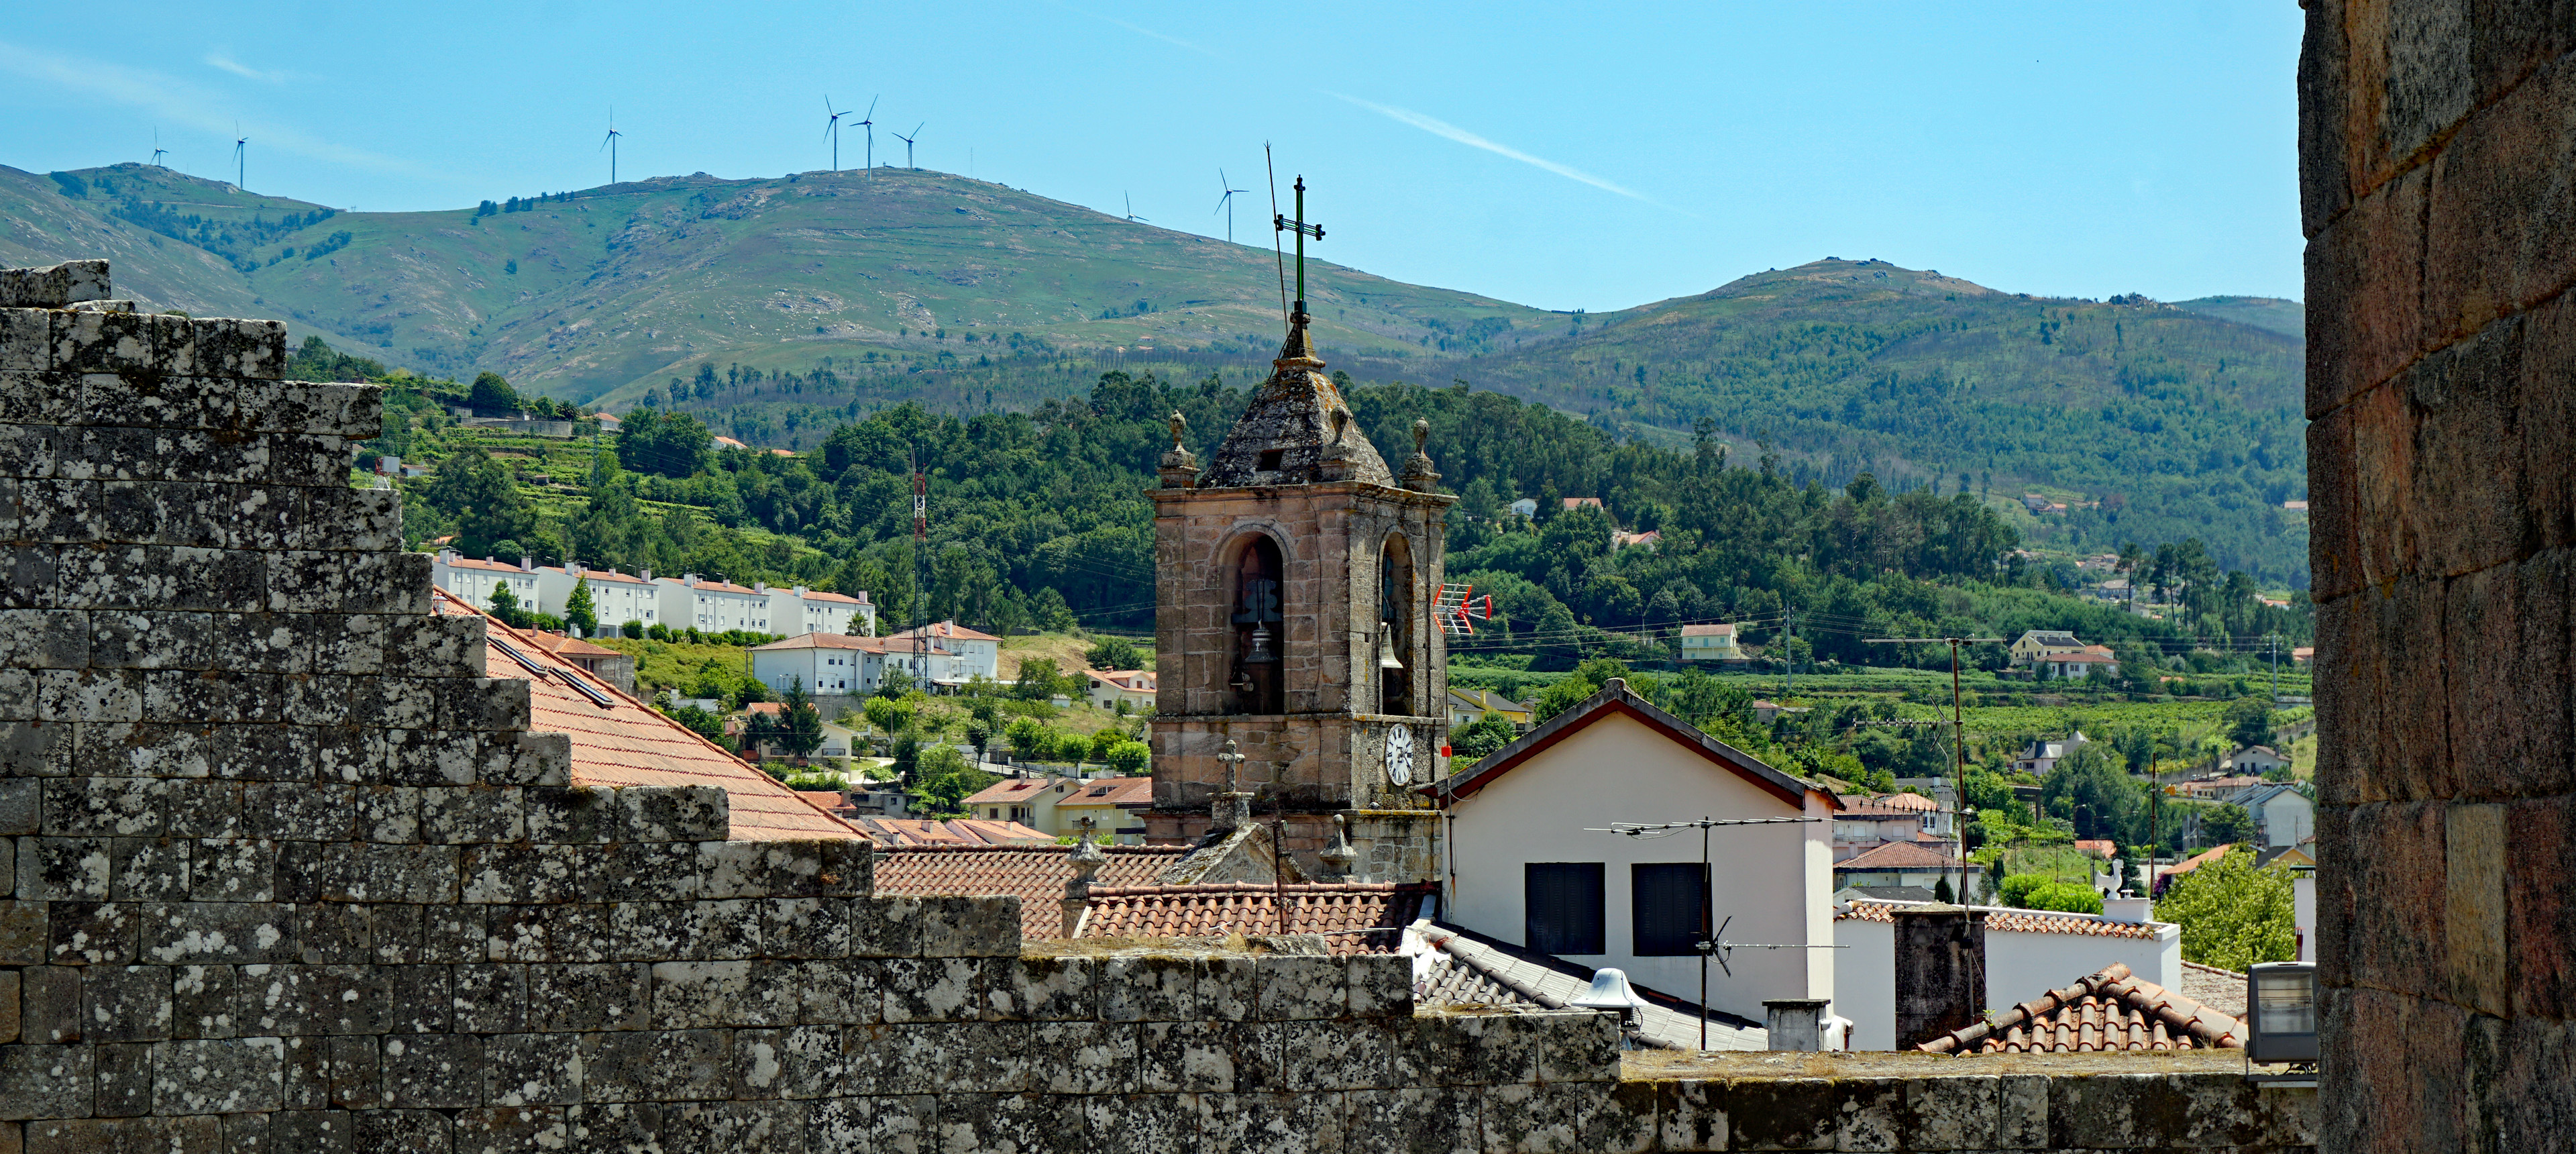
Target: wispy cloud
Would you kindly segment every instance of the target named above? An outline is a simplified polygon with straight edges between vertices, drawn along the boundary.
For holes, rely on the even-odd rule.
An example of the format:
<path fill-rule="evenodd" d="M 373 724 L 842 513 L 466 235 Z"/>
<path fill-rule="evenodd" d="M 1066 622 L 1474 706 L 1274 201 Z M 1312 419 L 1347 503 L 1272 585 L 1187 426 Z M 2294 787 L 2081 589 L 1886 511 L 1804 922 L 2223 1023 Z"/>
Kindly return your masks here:
<path fill-rule="evenodd" d="M 99 61 L 38 51 L 0 40 L 0 70 L 64 91 L 82 94 L 145 111 L 161 123 L 188 127 L 230 140 L 237 134 L 237 109 L 222 95 L 171 77 Z M 238 135 L 249 135 L 255 146 L 274 148 L 313 159 L 376 171 L 420 177 L 445 175 L 408 161 L 332 142 L 286 126 L 239 116 Z"/>
<path fill-rule="evenodd" d="M 1488 151 L 1621 196 L 1664 207 L 1650 197 L 1575 168 L 1526 153 L 1422 113 L 1376 103 L 1340 93 L 1327 93 L 1338 99 L 1461 144 Z"/>
<path fill-rule="evenodd" d="M 237 61 L 222 52 L 211 52 L 204 57 L 204 63 L 220 70 L 248 79 L 274 85 L 284 84 L 288 78 L 288 74 L 282 71 L 265 71 L 252 68 Z"/>
<path fill-rule="evenodd" d="M 1221 53 L 1196 43 L 1134 24 L 1127 21 L 1077 8 L 1065 6 L 1069 10 L 1119 27 L 1136 34 L 1158 40 L 1194 53 L 1205 55 L 1215 59 L 1227 59 Z"/>

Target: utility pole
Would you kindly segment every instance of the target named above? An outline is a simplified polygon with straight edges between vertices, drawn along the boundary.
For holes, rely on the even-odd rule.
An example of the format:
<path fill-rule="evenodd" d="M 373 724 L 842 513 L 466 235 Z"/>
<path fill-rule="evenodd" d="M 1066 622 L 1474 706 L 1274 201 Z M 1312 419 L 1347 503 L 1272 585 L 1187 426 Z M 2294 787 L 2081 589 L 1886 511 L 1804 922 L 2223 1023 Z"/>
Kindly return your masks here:
<path fill-rule="evenodd" d="M 1794 687 L 1795 656 L 1794 649 L 1794 629 L 1795 609 L 1791 606 L 1784 620 L 1784 640 L 1783 647 L 1786 666 L 1782 704 L 1785 708 L 1788 697 L 1793 693 Z"/>
<path fill-rule="evenodd" d="M 1968 904 L 1967 861 L 1965 842 L 1965 820 L 1975 812 L 1968 804 L 1965 787 L 1965 770 L 1964 731 L 1960 647 L 1963 643 L 2002 643 L 2002 638 L 1963 638 L 1954 636 L 1939 638 L 1897 638 L 1863 639 L 1866 644 L 1947 643 L 1952 657 L 1954 692 L 1955 811 L 1959 848 L 1959 885 L 1955 898 L 1963 907 Z"/>
<path fill-rule="evenodd" d="M 908 453 L 914 489 L 913 508 L 914 562 L 916 582 L 914 598 L 914 687 L 928 693 L 922 685 L 928 681 L 926 674 L 928 566 L 926 536 L 926 477 L 913 453 Z"/>

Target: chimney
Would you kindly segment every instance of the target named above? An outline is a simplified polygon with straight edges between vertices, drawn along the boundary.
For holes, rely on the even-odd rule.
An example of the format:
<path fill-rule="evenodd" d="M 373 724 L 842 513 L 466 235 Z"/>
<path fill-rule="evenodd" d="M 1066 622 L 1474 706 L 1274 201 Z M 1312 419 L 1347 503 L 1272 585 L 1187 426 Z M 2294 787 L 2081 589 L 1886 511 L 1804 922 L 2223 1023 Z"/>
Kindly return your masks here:
<path fill-rule="evenodd" d="M 2104 917 L 2105 921 L 2140 924 L 2151 920 L 2152 903 L 2150 898 L 2129 896 L 2124 890 L 2121 896 L 2106 899 L 2104 903 Z"/>
<path fill-rule="evenodd" d="M 1824 999 L 1765 999 L 1768 1050 L 1782 1052 L 1817 1052 L 1822 1050 L 1822 1018 L 1829 1001 Z"/>
<path fill-rule="evenodd" d="M 523 555 L 519 563 L 519 567 L 522 572 L 531 572 L 535 569 L 532 556 Z"/>
<path fill-rule="evenodd" d="M 1894 907 L 1895 1033 L 1897 1051 L 1913 1050 L 1923 1042 L 1983 1021 L 1985 986 L 1985 912 L 1954 905 L 1927 904 Z"/>
<path fill-rule="evenodd" d="M 653 579 L 651 568 L 644 568 L 639 571 L 640 580 L 650 583 Z"/>

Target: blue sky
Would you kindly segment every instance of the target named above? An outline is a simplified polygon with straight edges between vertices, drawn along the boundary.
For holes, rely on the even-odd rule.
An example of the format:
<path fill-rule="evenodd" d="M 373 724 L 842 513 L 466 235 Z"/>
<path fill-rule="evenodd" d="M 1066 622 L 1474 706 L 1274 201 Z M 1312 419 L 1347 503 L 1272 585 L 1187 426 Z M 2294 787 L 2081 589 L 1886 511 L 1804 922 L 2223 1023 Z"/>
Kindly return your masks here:
<path fill-rule="evenodd" d="M 250 136 L 250 188 L 366 210 L 437 208 L 606 182 L 600 141 L 615 106 L 623 177 L 699 172 L 742 178 L 828 167 L 823 101 L 877 110 L 876 159 L 902 161 L 901 132 L 922 123 L 917 162 L 1117 213 L 1125 196 L 1156 225 L 1221 236 L 1219 167 L 1239 189 L 1236 236 L 1266 245 L 1262 142 L 1277 148 L 1280 188 L 1302 171 L 1328 237 L 1315 252 L 1384 275 L 1548 307 L 1606 310 L 1709 289 L 1747 272 L 1829 256 L 1880 258 L 2016 291 L 2075 296 L 2301 295 L 2294 155 L 2298 9 L 2286 0 L 2172 0 L 2162 3 L 1540 5 L 670 4 L 525 0 L 507 5 L 368 3 L 54 5 L 23 8 L 0 28 L 0 163 L 36 171 L 145 159 L 157 130 L 175 168 L 229 179 L 234 121 Z M 864 134 L 845 128 L 841 164 L 863 163 Z"/>

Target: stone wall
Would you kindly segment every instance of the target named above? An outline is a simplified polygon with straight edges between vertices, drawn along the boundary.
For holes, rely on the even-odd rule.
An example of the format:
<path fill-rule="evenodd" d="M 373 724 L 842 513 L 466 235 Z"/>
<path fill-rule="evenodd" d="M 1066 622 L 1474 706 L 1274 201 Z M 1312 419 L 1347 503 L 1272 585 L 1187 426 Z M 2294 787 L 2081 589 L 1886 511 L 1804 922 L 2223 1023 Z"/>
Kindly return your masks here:
<path fill-rule="evenodd" d="M 2576 26 L 2564 4 L 2307 0 L 2299 140 L 2307 269 L 2314 594 L 2318 602 L 2319 898 L 2326 1146 L 2341 1150 L 2560 1149 L 2576 1116 L 2576 1052 L 2568 1032 L 2576 978 L 2576 760 L 2571 760 L 2570 579 L 2576 557 L 2576 474 L 2565 454 L 2576 438 L 2576 243 Z"/>

